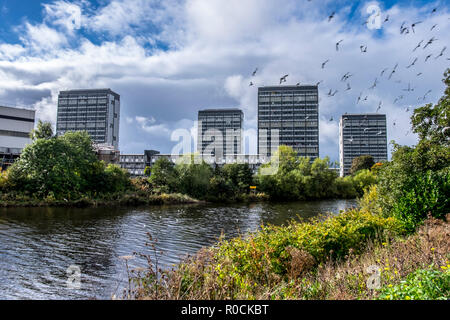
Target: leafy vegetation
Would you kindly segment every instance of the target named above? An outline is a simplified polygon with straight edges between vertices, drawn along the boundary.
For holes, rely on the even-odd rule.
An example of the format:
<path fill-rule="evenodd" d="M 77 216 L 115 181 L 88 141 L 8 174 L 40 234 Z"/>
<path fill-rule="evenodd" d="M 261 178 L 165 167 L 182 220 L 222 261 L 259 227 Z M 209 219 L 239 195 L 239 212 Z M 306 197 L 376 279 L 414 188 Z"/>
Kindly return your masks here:
<path fill-rule="evenodd" d="M 385 286 L 380 293 L 379 299 L 384 300 L 447 300 L 450 296 L 450 269 L 446 266 L 444 266 L 444 271 L 435 270 L 431 268 L 427 269 L 419 269 L 408 275 L 405 280 L 402 281 L 398 284 Z"/>
<path fill-rule="evenodd" d="M 363 155 L 358 157 L 357 157 L 352 160 L 352 165 L 350 171 L 352 175 L 356 173 L 361 170 L 368 170 L 372 168 L 375 163 L 373 157 L 370 155 Z"/>

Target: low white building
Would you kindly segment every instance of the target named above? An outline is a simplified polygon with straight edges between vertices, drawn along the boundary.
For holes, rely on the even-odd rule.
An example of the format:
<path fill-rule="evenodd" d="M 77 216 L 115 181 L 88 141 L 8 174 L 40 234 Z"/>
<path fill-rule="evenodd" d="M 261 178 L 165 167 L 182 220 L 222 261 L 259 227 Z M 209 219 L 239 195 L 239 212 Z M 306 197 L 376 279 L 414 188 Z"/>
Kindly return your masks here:
<path fill-rule="evenodd" d="M 25 146 L 31 143 L 30 134 L 34 127 L 35 121 L 35 111 L 33 110 L 0 106 L 0 165 L 3 170 L 12 163 L 20 154 Z"/>

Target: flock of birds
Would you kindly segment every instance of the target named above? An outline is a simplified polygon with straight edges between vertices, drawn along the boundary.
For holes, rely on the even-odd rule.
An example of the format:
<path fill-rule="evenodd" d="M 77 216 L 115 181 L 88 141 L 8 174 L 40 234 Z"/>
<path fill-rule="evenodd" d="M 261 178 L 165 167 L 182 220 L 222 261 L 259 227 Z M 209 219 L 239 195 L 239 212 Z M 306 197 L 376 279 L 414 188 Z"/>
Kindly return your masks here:
<path fill-rule="evenodd" d="M 399 63 L 396 63 L 393 68 L 384 68 L 376 78 L 368 90 L 372 90 L 376 88 L 382 78 L 389 72 L 387 79 L 391 80 L 398 71 Z M 408 25 L 406 21 L 400 25 L 400 35 L 405 35 L 411 32 L 415 34 L 418 27 L 424 21 L 418 21 Z M 439 40 L 432 36 L 431 38 L 422 40 L 416 45 L 412 51 L 414 53 L 417 49 L 421 48 L 424 50 Z M 341 78 L 340 81 L 346 83 L 345 93 L 352 90 L 350 82 L 348 80 L 355 75 L 347 71 Z M 363 93 L 362 91 L 357 98 L 356 104 L 358 104 L 369 100 L 369 95 Z M 439 54 L 434 57 L 434 61 L 444 56 L 447 49 L 445 45 L 441 50 Z M 419 57 L 415 57 L 405 68 L 410 69 L 415 66 L 419 59 Z M 328 97 L 334 97 L 340 90 L 330 88 L 327 94 Z M 402 89 L 403 92 L 408 93 L 414 92 L 416 88 L 412 87 L 410 82 L 406 88 Z M 425 101 L 427 97 L 432 91 L 430 88 L 423 96 L 419 96 L 417 100 L 420 101 Z M 344 38 L 335 43 L 335 49 L 338 53 L 341 49 L 341 45 L 344 41 Z M 280 85 L 286 82 L 289 74 L 285 74 L 279 78 L 279 83 Z M 368 46 L 364 44 L 360 46 L 361 55 L 368 52 Z M 402 94 L 395 98 L 394 103 L 395 104 L 404 99 L 406 94 Z M 321 64 L 321 69 L 325 69 L 330 60 L 329 58 Z M 331 22 L 334 18 L 337 12 L 332 12 L 328 18 L 328 22 Z M 378 113 L 381 109 L 384 101 L 380 101 L 375 112 Z M 428 54 L 425 58 L 424 62 L 428 62 L 433 56 L 433 54 Z M 383 23 L 388 23 L 390 20 L 390 16 L 388 15 L 384 18 Z M 258 71 L 258 67 L 252 72 L 252 77 L 255 77 Z M 431 27 L 430 32 L 434 30 L 439 24 L 435 24 Z M 434 8 L 430 14 L 432 15 L 437 12 L 438 8 Z M 321 80 L 316 83 L 316 87 L 320 85 L 325 81 Z M 418 72 L 415 77 L 419 77 L 424 73 Z M 397 120 L 393 120 L 393 126 L 397 126 Z M 409 112 L 411 107 L 406 107 L 405 112 Z M 254 86 L 254 82 L 251 80 L 249 86 Z M 366 20 L 363 24 L 364 25 L 368 24 L 370 20 Z M 329 122 L 335 121 L 333 117 L 330 117 Z M 369 128 L 365 128 L 363 132 L 368 132 Z M 348 142 L 353 142 L 353 137 L 351 137 Z M 401 80 L 396 80 L 395 83 L 401 83 Z M 448 131 L 450 128 L 444 128 L 444 131 Z M 378 131 L 377 135 L 381 135 L 383 133 Z M 295 85 L 300 86 L 300 81 Z M 406 137 L 410 132 L 410 131 L 406 132 Z"/>

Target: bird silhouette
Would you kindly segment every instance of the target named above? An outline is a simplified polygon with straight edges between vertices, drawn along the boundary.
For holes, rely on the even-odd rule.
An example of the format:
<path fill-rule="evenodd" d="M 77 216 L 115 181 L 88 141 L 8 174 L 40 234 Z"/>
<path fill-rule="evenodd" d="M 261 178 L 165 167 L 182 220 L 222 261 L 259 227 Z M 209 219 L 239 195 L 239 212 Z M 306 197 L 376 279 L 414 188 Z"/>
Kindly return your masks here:
<path fill-rule="evenodd" d="M 360 49 L 362 53 L 366 53 L 367 51 L 367 46 L 364 46 L 362 45 L 361 44 Z"/>
<path fill-rule="evenodd" d="M 253 82 L 250 82 L 249 86 L 253 86 L 254 85 Z"/>
<path fill-rule="evenodd" d="M 398 62 L 393 69 L 388 79 L 390 80 L 395 72 L 396 72 L 397 66 L 398 68 Z"/>
<path fill-rule="evenodd" d="M 373 84 L 369 89 L 374 89 L 377 85 L 378 81 L 377 78 L 376 78 Z"/>
<path fill-rule="evenodd" d="M 440 54 L 435 58 L 436 61 L 439 57 L 443 56 L 444 52 L 446 51 L 447 47 L 446 46 L 441 50 Z"/>
<path fill-rule="evenodd" d="M 421 72 L 416 75 L 416 76 L 420 76 L 424 73 Z"/>
<path fill-rule="evenodd" d="M 428 47 L 430 45 L 435 41 L 438 40 L 434 38 L 436 37 L 432 37 L 426 44 L 423 48 L 424 49 Z"/>
<path fill-rule="evenodd" d="M 332 116 L 329 121 L 332 122 L 334 119 Z"/>
<path fill-rule="evenodd" d="M 283 84 L 281 83 L 286 82 L 286 78 L 290 75 L 287 74 L 285 75 L 284 76 L 280 78 L 280 84 Z"/>
<path fill-rule="evenodd" d="M 432 54 L 430 54 L 425 58 L 425 62 L 426 62 L 431 58 Z"/>
<path fill-rule="evenodd" d="M 342 43 L 344 40 L 343 39 L 339 41 L 336 43 L 336 51 L 339 51 L 339 47 L 340 43 Z"/>
<path fill-rule="evenodd" d="M 412 63 L 408 66 L 406 68 L 408 69 L 413 66 L 414 66 L 418 59 L 417 56 Z"/>
<path fill-rule="evenodd" d="M 252 76 L 255 76 L 258 70 L 258 68 L 256 68 L 252 74 Z"/>
<path fill-rule="evenodd" d="M 318 82 L 317 81 L 316 86 L 318 86 L 324 81 L 322 80 Z"/>
<path fill-rule="evenodd" d="M 423 22 L 421 21 L 417 22 L 416 22 L 411 25 L 411 28 L 413 31 L 414 34 L 415 32 L 414 26 L 415 27 L 419 24 Z"/>
<path fill-rule="evenodd" d="M 390 17 L 391 16 L 387 15 L 384 21 L 384 23 L 388 22 Z"/>
<path fill-rule="evenodd" d="M 326 64 L 330 61 L 328 60 L 326 60 L 326 61 L 322 63 L 322 69 L 324 69 Z"/>
<path fill-rule="evenodd" d="M 431 31 L 432 31 L 439 25 L 437 24 L 436 24 L 432 26 L 430 30 Z"/>
<path fill-rule="evenodd" d="M 383 77 L 384 73 L 389 69 L 387 68 L 386 68 L 382 70 L 380 74 L 380 77 Z"/>
<path fill-rule="evenodd" d="M 334 10 L 328 18 L 328 22 L 329 22 L 334 18 L 335 14 Z"/>
<path fill-rule="evenodd" d="M 347 86 L 346 91 L 348 91 L 352 89 L 349 83 L 347 83 Z"/>
<path fill-rule="evenodd" d="M 421 40 L 417 46 L 413 49 L 413 53 L 414 51 L 415 53 L 416 49 L 420 48 L 424 40 Z"/>
<path fill-rule="evenodd" d="M 381 108 L 382 104 L 382 101 L 380 101 L 376 111 L 377 114 L 378 112 Z"/>

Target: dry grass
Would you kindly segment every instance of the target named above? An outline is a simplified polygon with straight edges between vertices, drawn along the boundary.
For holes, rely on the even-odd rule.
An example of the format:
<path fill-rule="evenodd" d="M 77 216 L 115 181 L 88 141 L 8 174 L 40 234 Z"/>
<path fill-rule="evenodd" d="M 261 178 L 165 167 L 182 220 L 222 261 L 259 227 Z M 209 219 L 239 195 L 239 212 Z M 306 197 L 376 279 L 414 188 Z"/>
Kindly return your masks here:
<path fill-rule="evenodd" d="M 445 221 L 429 218 L 417 233 L 406 238 L 399 238 L 389 243 L 376 244 L 369 240 L 365 251 L 357 256 L 351 249 L 348 255 L 339 260 L 329 259 L 317 265 L 316 259 L 306 251 L 291 247 L 285 248 L 290 257 L 285 277 L 268 271 L 257 283 L 249 274 L 247 278 L 230 272 L 224 275 L 220 268 L 232 266 L 232 262 L 218 257 L 214 248 L 204 249 L 179 265 L 177 269 L 166 272 L 156 280 L 155 272 L 150 269 L 144 274 L 137 274 L 133 279 L 135 285 L 131 297 L 138 299 L 166 299 L 175 300 L 179 299 L 200 300 L 245 299 L 325 299 L 338 300 L 371 299 L 376 298 L 378 290 L 367 289 L 367 281 L 371 275 L 367 269 L 372 266 L 377 266 L 380 271 L 381 286 L 395 284 L 417 269 L 432 266 L 436 269 L 447 265 L 450 258 L 450 213 Z M 269 261 L 265 262 L 265 258 L 260 258 L 258 263 L 268 263 L 262 269 L 269 270 Z"/>

